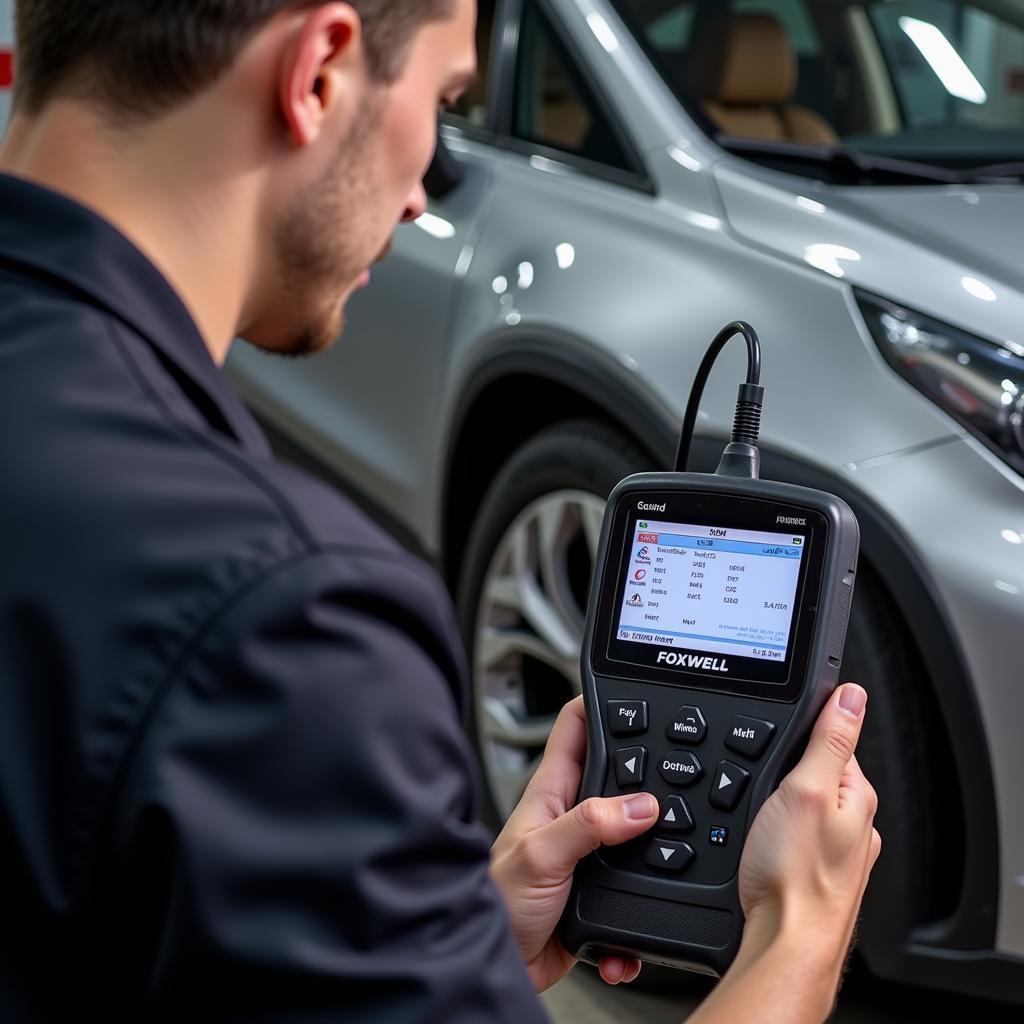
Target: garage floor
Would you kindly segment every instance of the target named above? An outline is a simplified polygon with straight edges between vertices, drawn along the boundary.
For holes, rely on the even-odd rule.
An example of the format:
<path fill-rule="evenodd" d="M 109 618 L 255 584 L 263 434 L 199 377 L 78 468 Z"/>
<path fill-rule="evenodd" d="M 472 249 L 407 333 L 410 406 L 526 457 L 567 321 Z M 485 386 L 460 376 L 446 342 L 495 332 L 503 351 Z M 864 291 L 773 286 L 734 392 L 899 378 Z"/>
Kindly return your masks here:
<path fill-rule="evenodd" d="M 679 1024 L 698 1004 L 709 983 L 701 978 L 684 979 L 679 992 L 649 990 L 623 985 L 612 987 L 605 985 L 593 970 L 581 966 L 572 971 L 569 976 L 542 997 L 554 1024 Z M 1018 1024 L 1024 1017 L 1024 1011 L 1001 1004 L 962 999 L 878 982 L 855 970 L 846 980 L 833 1021 L 840 1024 L 935 1024 L 939 1021 L 984 1020 L 985 1024 Z"/>

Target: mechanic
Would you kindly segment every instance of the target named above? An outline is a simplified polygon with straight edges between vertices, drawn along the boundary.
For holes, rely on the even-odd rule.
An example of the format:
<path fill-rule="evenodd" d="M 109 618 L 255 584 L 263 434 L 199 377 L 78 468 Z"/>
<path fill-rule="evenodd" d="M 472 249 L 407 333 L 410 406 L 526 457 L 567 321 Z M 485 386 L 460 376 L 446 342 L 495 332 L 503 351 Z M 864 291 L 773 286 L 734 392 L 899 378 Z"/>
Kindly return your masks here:
<path fill-rule="evenodd" d="M 601 843 L 618 844 L 652 827 L 658 806 L 648 793 L 573 805 L 586 742 L 580 701 L 563 710 L 533 783 L 492 849 L 474 818 L 475 764 L 461 724 L 467 684 L 447 595 L 436 577 L 330 490 L 273 461 L 262 433 L 220 371 L 236 335 L 271 353 L 299 357 L 326 348 L 341 330 L 341 309 L 398 226 L 425 211 L 421 179 L 435 146 L 437 105 L 453 102 L 474 74 L 474 0 L 177 0 L 18 0 L 15 115 L 0 154 L 0 470 L 3 482 L 0 590 L 0 864 L 0 1017 L 8 1023 L 75 1019 L 95 1010 L 105 1022 L 542 1021 L 537 995 L 573 966 L 553 935 L 576 862 Z M 759 814 L 743 856 L 741 894 L 748 922 L 739 958 L 694 1021 L 822 1021 L 832 1006 L 865 883 L 879 849 L 873 792 L 854 759 L 867 694 L 850 683 L 828 702 L 804 758 Z M 632 980 L 640 965 L 609 956 L 600 967 L 606 981 Z"/>

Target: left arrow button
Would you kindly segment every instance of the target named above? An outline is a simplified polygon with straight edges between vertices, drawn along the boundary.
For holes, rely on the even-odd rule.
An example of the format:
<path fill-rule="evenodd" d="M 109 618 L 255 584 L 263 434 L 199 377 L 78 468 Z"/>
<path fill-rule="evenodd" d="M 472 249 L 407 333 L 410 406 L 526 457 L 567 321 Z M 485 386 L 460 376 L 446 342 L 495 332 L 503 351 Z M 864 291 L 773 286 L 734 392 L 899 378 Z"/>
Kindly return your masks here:
<path fill-rule="evenodd" d="M 617 784 L 621 787 L 641 785 L 644 780 L 647 750 L 639 746 L 616 749 L 614 756 L 615 775 Z"/>

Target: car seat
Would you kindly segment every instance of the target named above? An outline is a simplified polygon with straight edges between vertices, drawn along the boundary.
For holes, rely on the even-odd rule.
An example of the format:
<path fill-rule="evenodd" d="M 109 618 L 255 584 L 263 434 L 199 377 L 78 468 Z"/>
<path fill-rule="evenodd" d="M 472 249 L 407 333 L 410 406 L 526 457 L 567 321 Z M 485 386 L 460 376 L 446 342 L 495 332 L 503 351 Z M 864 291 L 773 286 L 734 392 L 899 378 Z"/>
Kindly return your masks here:
<path fill-rule="evenodd" d="M 751 13 L 717 17 L 693 47 L 693 88 L 707 116 L 724 134 L 741 137 L 831 146 L 837 142 L 837 135 L 827 121 L 815 112 L 791 102 L 797 87 L 798 66 L 793 46 L 782 23 L 771 14 Z"/>

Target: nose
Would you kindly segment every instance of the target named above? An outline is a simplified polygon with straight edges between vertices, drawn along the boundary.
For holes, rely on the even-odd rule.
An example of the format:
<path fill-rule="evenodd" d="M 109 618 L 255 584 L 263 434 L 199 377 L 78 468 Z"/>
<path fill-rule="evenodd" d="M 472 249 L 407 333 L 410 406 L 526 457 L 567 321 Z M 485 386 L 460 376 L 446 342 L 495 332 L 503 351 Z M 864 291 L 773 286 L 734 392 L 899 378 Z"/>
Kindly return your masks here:
<path fill-rule="evenodd" d="M 405 210 L 402 219 L 403 223 L 416 220 L 426 211 L 427 203 L 427 198 L 422 182 L 418 182 L 407 198 Z"/>

